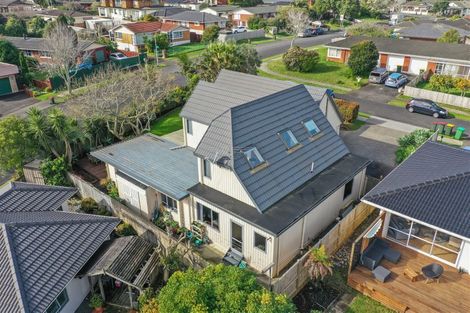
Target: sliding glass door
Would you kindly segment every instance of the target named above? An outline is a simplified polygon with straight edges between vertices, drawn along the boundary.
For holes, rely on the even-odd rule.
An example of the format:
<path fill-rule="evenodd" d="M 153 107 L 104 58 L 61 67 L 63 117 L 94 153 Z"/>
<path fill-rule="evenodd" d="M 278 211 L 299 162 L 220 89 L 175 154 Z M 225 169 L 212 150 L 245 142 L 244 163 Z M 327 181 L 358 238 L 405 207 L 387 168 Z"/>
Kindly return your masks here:
<path fill-rule="evenodd" d="M 419 223 L 411 221 L 395 215 L 391 215 L 389 226 L 387 233 L 387 237 L 392 240 L 404 245 L 410 247 L 423 253 L 437 258 L 451 265 L 455 265 L 461 248 L 462 240 L 456 237 Z"/>
<path fill-rule="evenodd" d="M 243 234 L 243 230 L 242 226 L 232 221 L 231 224 L 231 238 L 232 236 L 231 242 L 231 248 L 241 253 L 243 253 L 243 237 L 242 232 Z"/>

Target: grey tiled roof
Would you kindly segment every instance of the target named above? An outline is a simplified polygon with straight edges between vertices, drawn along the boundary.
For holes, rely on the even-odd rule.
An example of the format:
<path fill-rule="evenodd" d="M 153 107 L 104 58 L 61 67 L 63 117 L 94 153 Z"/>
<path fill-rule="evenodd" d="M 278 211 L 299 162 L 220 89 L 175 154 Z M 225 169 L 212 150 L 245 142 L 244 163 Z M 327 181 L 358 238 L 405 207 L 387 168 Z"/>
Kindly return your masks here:
<path fill-rule="evenodd" d="M 470 239 L 470 212 L 469 208 L 470 198 L 470 152 L 464 150 L 433 142 L 427 142 L 393 171 L 364 197 L 364 200 L 415 219 Z"/>
<path fill-rule="evenodd" d="M 90 153 L 98 159 L 113 166 L 119 171 L 148 186 L 150 186 L 176 199 L 181 199 L 188 195 L 187 189 L 198 182 L 197 164 L 197 160 L 190 148 L 179 147 L 174 143 L 165 139 L 150 134 L 146 134 Z"/>
<path fill-rule="evenodd" d="M 0 196 L 0 213 L 13 212 L 51 211 L 55 211 L 67 200 L 77 192 L 76 188 L 38 185 L 18 182 L 12 182 L 10 189 Z"/>
<path fill-rule="evenodd" d="M 11 43 L 20 50 L 41 51 L 47 51 L 47 38 L 38 38 L 26 37 L 28 38 L 20 37 L 2 36 L 1 39 L 5 39 Z M 104 47 L 103 45 L 94 43 L 93 41 L 85 40 L 79 40 L 78 44 L 83 51 L 87 51 L 89 49 L 95 49 L 100 47 Z"/>
<path fill-rule="evenodd" d="M 376 38 L 357 36 L 354 36 L 332 43 L 325 45 L 331 47 L 349 49 L 355 44 L 364 40 L 372 40 L 375 44 L 379 52 L 383 53 L 407 55 L 408 56 L 417 56 L 441 59 L 446 60 L 454 60 L 465 63 L 470 63 L 470 45 L 445 43 L 440 43 L 428 41 L 384 38 Z"/>
<path fill-rule="evenodd" d="M 214 83 L 200 81 L 192 93 L 182 110 L 180 116 L 208 125 L 217 117 L 223 113 L 228 109 L 269 95 L 289 88 L 300 84 L 287 81 L 276 80 L 268 78 L 227 70 L 222 70 Z M 322 88 L 309 86 L 305 86 L 308 90 L 315 101 L 320 101 L 325 94 L 326 88 Z"/>
<path fill-rule="evenodd" d="M 227 19 L 222 17 L 217 16 L 207 13 L 195 11 L 185 11 L 163 18 L 166 20 L 186 22 L 212 23 L 227 21 Z"/>
<path fill-rule="evenodd" d="M 450 30 L 457 30 L 462 38 L 463 37 L 470 35 L 470 31 L 466 31 L 462 29 L 444 24 L 436 23 L 423 23 L 416 26 L 405 28 L 398 31 L 399 35 L 404 37 L 417 38 L 435 39 L 439 38 L 446 32 Z"/>
<path fill-rule="evenodd" d="M 314 101 L 305 86 L 298 85 L 227 110 L 212 122 L 196 150 L 195 154 L 212 162 L 222 163 L 234 171 L 245 188 L 258 209 L 263 211 L 349 153 L 347 148 L 329 123 L 320 109 L 318 101 Z M 243 153 L 251 147 L 256 147 L 266 162 L 266 167 L 252 170 L 249 165 Z M 288 152 L 278 133 L 289 128 L 299 142 L 299 146 Z M 312 118 L 321 131 L 316 137 L 311 138 L 302 123 Z M 313 161 L 315 170 L 310 171 Z"/>
<path fill-rule="evenodd" d="M 0 213 L 0 307 L 3 312 L 12 312 L 43 313 L 81 268 L 108 237 L 118 223 L 120 219 L 107 217 L 56 211 L 16 211 L 18 212 Z M 34 200 L 34 189 L 29 196 L 25 191 L 22 196 Z"/>
<path fill-rule="evenodd" d="M 212 10 L 215 12 L 221 12 L 219 13 L 225 12 L 229 12 L 239 8 L 239 6 L 233 5 L 218 5 L 214 6 L 210 6 L 204 9 Z"/>
<path fill-rule="evenodd" d="M 235 11 L 241 11 L 243 10 L 249 12 L 253 14 L 264 14 L 273 13 L 277 12 L 279 8 L 278 7 L 277 5 L 257 5 L 259 6 L 249 7 L 242 7 Z"/>

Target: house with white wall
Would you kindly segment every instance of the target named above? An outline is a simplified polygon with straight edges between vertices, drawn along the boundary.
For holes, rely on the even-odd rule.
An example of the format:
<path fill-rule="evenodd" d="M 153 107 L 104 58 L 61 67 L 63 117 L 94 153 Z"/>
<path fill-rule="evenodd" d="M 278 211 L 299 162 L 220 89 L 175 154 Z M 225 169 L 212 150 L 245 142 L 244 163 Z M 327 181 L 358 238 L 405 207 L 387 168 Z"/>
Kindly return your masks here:
<path fill-rule="evenodd" d="M 470 223 L 469 216 L 470 195 L 468 191 L 470 187 L 470 152 L 457 148 L 434 142 L 426 142 L 414 153 L 364 196 L 363 202 L 373 206 L 385 213 L 382 237 L 450 266 L 466 272 L 470 272 Z"/>
<path fill-rule="evenodd" d="M 111 233 L 120 221 L 116 218 L 68 212 L 66 201 L 76 193 L 76 188 L 46 186 L 12 182 L 0 195 L 0 307 L 2 312 L 29 313 L 55 313 L 59 312 L 74 313 L 92 289 L 92 282 L 86 277 L 82 277 L 77 274 L 104 242 L 108 240 Z"/>

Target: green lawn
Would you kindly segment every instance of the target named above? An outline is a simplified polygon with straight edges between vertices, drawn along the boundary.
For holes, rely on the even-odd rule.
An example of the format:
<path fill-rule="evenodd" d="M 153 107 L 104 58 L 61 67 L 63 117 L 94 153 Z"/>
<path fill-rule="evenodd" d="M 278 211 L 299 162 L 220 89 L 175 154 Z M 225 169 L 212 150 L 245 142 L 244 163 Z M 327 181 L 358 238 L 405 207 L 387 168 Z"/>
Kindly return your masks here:
<path fill-rule="evenodd" d="M 151 126 L 151 133 L 160 136 L 168 134 L 183 128 L 182 121 L 179 115 L 181 108 L 172 111 L 161 117 L 153 122 Z"/>
<path fill-rule="evenodd" d="M 353 131 L 357 130 L 361 127 L 366 124 L 365 122 L 357 119 L 352 123 L 344 124 L 344 128 L 349 131 Z"/>
<path fill-rule="evenodd" d="M 361 86 L 352 75 L 348 66 L 341 63 L 331 62 L 326 60 L 327 51 L 327 47 L 314 48 L 319 53 L 320 59 L 319 63 L 315 67 L 315 71 L 312 73 L 304 73 L 287 70 L 280 57 L 273 59 L 267 61 L 268 69 L 276 73 L 289 76 L 295 79 L 295 78 L 306 81 L 311 80 L 345 87 L 353 89 L 357 89 Z M 361 84 L 366 82 L 366 79 L 362 79 Z"/>
<path fill-rule="evenodd" d="M 419 88 L 420 88 L 433 91 L 438 91 L 439 93 L 439 90 L 435 90 L 431 88 L 431 86 L 429 82 L 422 81 L 418 83 L 416 87 Z M 445 93 L 460 96 L 462 96 L 462 92 L 458 89 L 456 88 L 453 88 L 446 90 Z M 470 90 L 467 90 L 463 96 L 468 97 L 470 97 Z"/>
<path fill-rule="evenodd" d="M 353 300 L 349 307 L 346 311 L 346 313 L 366 313 L 364 312 L 371 313 L 392 313 L 395 312 L 383 306 L 379 303 L 372 299 L 366 296 L 362 295 L 357 295 Z"/>
<path fill-rule="evenodd" d="M 201 52 L 206 46 L 206 45 L 202 43 L 198 43 L 194 42 L 196 43 L 191 43 L 172 47 L 169 49 L 168 54 L 169 57 L 173 57 L 177 56 L 181 54 L 185 54 L 186 53 L 191 54 L 195 52 Z"/>

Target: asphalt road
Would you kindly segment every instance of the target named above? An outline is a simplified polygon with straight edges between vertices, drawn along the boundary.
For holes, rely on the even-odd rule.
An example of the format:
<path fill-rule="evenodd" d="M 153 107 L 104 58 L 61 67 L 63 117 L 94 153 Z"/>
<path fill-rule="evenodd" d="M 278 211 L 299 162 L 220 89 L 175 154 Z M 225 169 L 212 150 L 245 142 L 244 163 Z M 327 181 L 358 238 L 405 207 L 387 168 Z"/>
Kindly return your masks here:
<path fill-rule="evenodd" d="M 292 40 L 282 40 L 256 45 L 256 49 L 259 54 L 261 58 L 264 58 L 284 53 L 289 49 Z M 304 38 L 295 38 L 295 44 L 303 48 L 318 45 L 326 44 L 330 42 L 332 38 L 341 37 L 343 32 L 333 32 L 325 34 L 319 36 Z"/>

